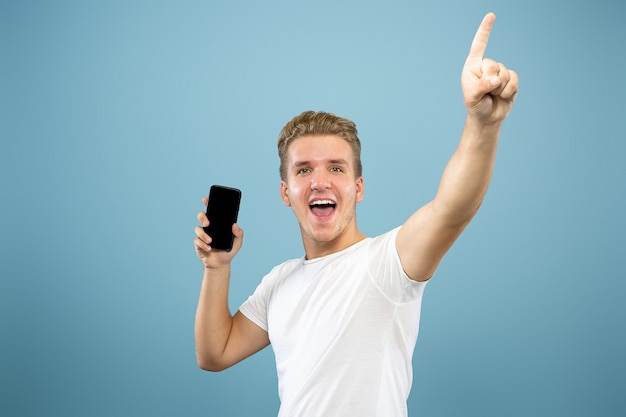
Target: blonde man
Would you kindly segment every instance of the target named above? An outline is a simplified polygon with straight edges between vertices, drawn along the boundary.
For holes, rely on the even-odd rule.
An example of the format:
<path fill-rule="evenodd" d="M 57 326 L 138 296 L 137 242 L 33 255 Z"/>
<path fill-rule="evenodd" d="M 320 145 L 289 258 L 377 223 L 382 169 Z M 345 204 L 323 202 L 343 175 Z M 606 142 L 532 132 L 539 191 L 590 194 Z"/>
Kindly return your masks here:
<path fill-rule="evenodd" d="M 299 223 L 305 255 L 277 266 L 265 276 L 253 294 L 233 316 L 227 307 L 231 263 L 242 245 L 243 231 L 234 224 L 235 243 L 231 252 L 211 250 L 211 238 L 202 229 L 209 223 L 203 211 L 198 216 L 201 225 L 196 228 L 195 249 L 205 268 L 195 327 L 198 365 L 203 369 L 217 371 L 227 368 L 271 344 L 275 353 L 281 404 L 279 416 L 407 416 L 407 401 L 412 381 L 411 360 L 418 333 L 422 292 L 445 254 L 474 216 L 482 202 L 491 179 L 501 126 L 513 105 L 518 91 L 518 75 L 502 64 L 483 57 L 495 18 L 491 13 L 485 16 L 475 36 L 462 73 L 462 89 L 467 112 L 465 126 L 457 149 L 447 165 L 435 198 L 410 216 L 403 225 L 377 237 L 367 237 L 356 226 L 356 203 L 362 200 L 364 188 L 356 126 L 349 120 L 325 112 L 305 112 L 288 123 L 279 135 L 280 193 L 284 205 L 291 207 Z"/>

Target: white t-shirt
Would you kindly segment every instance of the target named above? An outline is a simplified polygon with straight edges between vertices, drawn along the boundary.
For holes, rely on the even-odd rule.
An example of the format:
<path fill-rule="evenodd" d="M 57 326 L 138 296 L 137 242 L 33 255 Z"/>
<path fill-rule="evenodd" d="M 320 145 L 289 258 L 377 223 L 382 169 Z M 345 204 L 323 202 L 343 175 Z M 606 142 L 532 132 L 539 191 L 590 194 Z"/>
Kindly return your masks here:
<path fill-rule="evenodd" d="M 425 284 L 410 280 L 403 271 L 395 245 L 398 228 L 375 238 L 367 238 L 342 251 L 313 260 L 295 259 L 276 266 L 262 281 L 253 294 L 239 309 L 243 314 L 268 333 L 276 359 L 281 405 L 278 417 L 313 416 L 327 417 L 340 416 L 360 417 L 365 416 L 396 417 L 407 416 L 406 404 L 412 381 L 412 356 L 418 333 L 422 295 Z"/>

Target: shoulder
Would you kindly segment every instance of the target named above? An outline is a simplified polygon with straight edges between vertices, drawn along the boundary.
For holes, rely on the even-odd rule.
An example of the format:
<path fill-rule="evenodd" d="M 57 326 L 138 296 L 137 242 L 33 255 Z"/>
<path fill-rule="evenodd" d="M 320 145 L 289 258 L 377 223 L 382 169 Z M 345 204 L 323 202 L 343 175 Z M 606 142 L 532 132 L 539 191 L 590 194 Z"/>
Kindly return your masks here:
<path fill-rule="evenodd" d="M 303 262 L 303 258 L 297 258 L 288 260 L 281 263 L 272 268 L 263 278 L 260 285 L 268 287 L 272 287 L 276 285 L 298 268 Z"/>
<path fill-rule="evenodd" d="M 297 258 L 295 259 L 290 259 L 279 264 L 272 268 L 268 275 L 279 275 L 290 272 L 297 268 L 297 267 L 303 263 L 303 258 Z"/>
<path fill-rule="evenodd" d="M 368 238 L 364 247 L 368 250 L 382 250 L 386 251 L 397 252 L 395 245 L 396 238 L 401 227 L 399 226 L 389 231 L 374 237 Z"/>

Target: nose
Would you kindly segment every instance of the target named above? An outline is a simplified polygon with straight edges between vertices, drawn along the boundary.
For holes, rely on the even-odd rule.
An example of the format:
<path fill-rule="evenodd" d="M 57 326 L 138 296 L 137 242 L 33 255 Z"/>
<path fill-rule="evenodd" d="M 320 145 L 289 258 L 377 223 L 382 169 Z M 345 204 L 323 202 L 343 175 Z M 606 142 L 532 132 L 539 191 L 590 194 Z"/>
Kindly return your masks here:
<path fill-rule="evenodd" d="M 322 170 L 320 171 L 316 170 L 311 177 L 311 189 L 316 190 L 331 189 L 331 182 L 328 173 Z"/>

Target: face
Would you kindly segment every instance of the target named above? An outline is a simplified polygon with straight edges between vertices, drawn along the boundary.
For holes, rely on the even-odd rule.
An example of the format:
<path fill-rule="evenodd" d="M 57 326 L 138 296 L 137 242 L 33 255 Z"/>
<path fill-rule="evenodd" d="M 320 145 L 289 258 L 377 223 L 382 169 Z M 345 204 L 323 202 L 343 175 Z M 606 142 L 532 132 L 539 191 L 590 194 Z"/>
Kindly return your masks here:
<path fill-rule="evenodd" d="M 292 142 L 287 153 L 288 160 L 287 179 L 281 182 L 281 195 L 285 205 L 292 207 L 300 226 L 306 250 L 324 247 L 339 250 L 356 242 L 360 234 L 356 226 L 356 203 L 363 199 L 363 177 L 356 177 L 354 172 L 353 153 L 348 143 L 340 137 L 333 135 L 312 135 L 299 138 Z"/>

